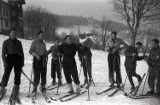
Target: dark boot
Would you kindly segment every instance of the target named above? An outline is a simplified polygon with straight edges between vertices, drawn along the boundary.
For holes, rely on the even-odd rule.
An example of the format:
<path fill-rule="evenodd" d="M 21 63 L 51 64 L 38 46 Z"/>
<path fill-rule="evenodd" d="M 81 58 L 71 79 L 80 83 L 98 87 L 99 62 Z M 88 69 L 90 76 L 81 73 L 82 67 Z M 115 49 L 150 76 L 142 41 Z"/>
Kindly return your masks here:
<path fill-rule="evenodd" d="M 37 87 L 34 87 L 32 91 L 32 93 L 37 93 Z"/>
<path fill-rule="evenodd" d="M 134 90 L 135 90 L 135 86 L 132 86 L 130 89 L 131 91 Z"/>
<path fill-rule="evenodd" d="M 155 96 L 160 96 L 160 91 L 159 91 L 155 93 Z"/>
<path fill-rule="evenodd" d="M 114 83 L 111 83 L 112 84 L 108 87 L 113 88 L 114 88 Z"/>
<path fill-rule="evenodd" d="M 3 96 L 5 94 L 6 90 L 4 87 L 0 86 L 0 96 Z"/>
<path fill-rule="evenodd" d="M 46 93 L 46 89 L 43 85 L 42 87 L 41 85 L 40 90 L 42 93 Z"/>
<path fill-rule="evenodd" d="M 15 100 L 16 100 L 19 94 L 19 85 L 15 85 L 12 90 L 12 99 Z"/>
<path fill-rule="evenodd" d="M 154 90 L 151 90 L 146 93 L 149 95 L 154 95 Z"/>
<path fill-rule="evenodd" d="M 56 82 L 54 78 L 51 84 L 54 85 L 56 84 Z"/>
<path fill-rule="evenodd" d="M 139 75 L 138 82 L 139 84 L 142 80 L 142 79 Z"/>
<path fill-rule="evenodd" d="M 62 85 L 62 82 L 60 78 L 58 81 L 59 86 L 60 85 Z"/>

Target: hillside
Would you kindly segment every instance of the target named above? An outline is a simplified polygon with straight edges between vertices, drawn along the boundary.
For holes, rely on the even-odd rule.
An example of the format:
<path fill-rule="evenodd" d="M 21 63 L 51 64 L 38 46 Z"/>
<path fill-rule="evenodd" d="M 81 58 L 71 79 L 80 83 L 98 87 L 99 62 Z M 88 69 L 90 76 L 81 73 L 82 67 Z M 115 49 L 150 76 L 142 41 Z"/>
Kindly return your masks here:
<path fill-rule="evenodd" d="M 91 22 L 90 17 L 76 16 L 72 16 L 62 15 L 58 15 L 59 20 L 61 28 L 62 27 L 70 27 L 76 25 L 83 26 L 87 26 L 91 24 L 90 22 L 90 20 Z M 121 23 L 115 22 L 116 21 L 111 21 L 111 23 L 108 29 L 108 30 L 112 30 L 110 31 L 114 30 L 118 32 L 123 30 L 127 30 L 129 28 L 127 26 Z M 94 24 L 96 24 L 100 25 L 101 21 L 99 20 L 94 20 Z"/>

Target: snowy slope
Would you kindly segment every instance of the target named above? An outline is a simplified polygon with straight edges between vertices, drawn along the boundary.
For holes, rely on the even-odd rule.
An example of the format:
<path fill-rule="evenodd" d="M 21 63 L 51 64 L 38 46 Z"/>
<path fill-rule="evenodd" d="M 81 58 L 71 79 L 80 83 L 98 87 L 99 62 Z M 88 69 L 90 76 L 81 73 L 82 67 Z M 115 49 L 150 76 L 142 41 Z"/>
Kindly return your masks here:
<path fill-rule="evenodd" d="M 92 85 L 90 89 L 91 101 L 86 101 L 88 98 L 86 93 L 79 97 L 71 101 L 67 102 L 53 102 L 49 104 L 47 104 L 40 93 L 37 96 L 37 100 L 36 104 L 38 105 L 48 105 L 52 104 L 59 105 L 72 105 L 70 104 L 77 105 L 97 105 L 95 104 L 104 105 L 158 105 L 160 104 L 159 100 L 154 98 L 137 100 L 130 99 L 124 96 L 123 92 L 119 92 L 114 96 L 110 98 L 109 99 L 108 95 L 110 92 L 97 96 L 96 93 L 97 91 L 101 91 L 109 86 L 108 77 L 108 71 L 107 56 L 107 52 L 92 50 L 93 55 L 92 62 L 92 66 L 93 78 L 96 85 L 97 86 Z M 32 68 L 32 57 L 28 52 L 32 41 L 28 40 L 20 39 L 22 42 L 23 47 L 25 55 L 25 65 L 23 69 L 26 74 L 30 77 Z M 21 79 L 20 94 L 20 98 L 22 102 L 22 105 L 32 105 L 31 100 L 31 98 L 27 98 L 28 92 L 29 81 L 22 75 Z M 4 98 L 0 103 L 0 105 L 7 105 L 10 94 L 12 90 L 13 85 L 14 75 L 13 70 L 7 87 L 7 92 Z M 145 61 L 139 61 L 137 67 L 137 73 L 141 74 L 141 76 L 148 71 L 148 67 Z M 59 89 L 59 94 L 61 95 L 55 95 L 56 93 L 56 89 L 51 91 L 48 91 L 48 96 L 55 97 L 59 97 L 65 94 L 68 88 L 69 87 L 65 86 Z M 123 82 L 127 74 L 126 73 L 124 67 L 124 63 L 125 57 L 121 55 L 121 71 Z M 50 62 L 51 56 L 49 56 L 48 68 L 47 75 L 47 85 L 48 85 L 52 82 L 50 75 Z M 84 78 L 83 77 L 83 73 L 80 69 L 80 63 L 76 54 L 77 68 L 78 66 L 78 72 L 81 73 L 80 76 L 81 83 L 83 83 Z M 1 35 L 0 36 L 0 54 L 1 56 L 2 45 L 3 41 L 8 38 L 8 37 Z M 0 81 L 4 70 L 3 67 L 2 59 L 0 59 Z M 130 87 L 130 86 L 128 79 L 125 87 L 126 91 L 129 91 Z M 47 43 L 47 49 L 49 49 L 52 44 L 51 43 Z M 149 90 L 148 85 L 146 85 L 145 88 L 145 92 Z M 142 91 L 142 85 L 139 92 L 140 94 Z M 64 76 L 63 77 L 63 83 L 65 83 Z M 134 80 L 137 85 L 137 81 L 135 78 Z"/>

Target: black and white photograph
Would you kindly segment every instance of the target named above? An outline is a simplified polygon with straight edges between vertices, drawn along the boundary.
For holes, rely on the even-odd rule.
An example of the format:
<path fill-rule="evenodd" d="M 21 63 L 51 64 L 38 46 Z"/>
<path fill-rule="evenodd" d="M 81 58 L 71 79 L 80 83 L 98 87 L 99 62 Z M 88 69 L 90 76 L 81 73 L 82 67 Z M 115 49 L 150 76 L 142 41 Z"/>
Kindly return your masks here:
<path fill-rule="evenodd" d="M 160 0 L 0 0 L 0 105 L 98 105 L 160 105 Z"/>

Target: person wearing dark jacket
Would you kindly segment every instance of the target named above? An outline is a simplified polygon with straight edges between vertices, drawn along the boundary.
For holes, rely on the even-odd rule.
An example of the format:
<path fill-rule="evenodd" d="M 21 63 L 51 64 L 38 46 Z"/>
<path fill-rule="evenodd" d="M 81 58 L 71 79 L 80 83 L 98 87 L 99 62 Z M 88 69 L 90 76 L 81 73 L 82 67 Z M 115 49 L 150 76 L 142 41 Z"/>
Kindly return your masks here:
<path fill-rule="evenodd" d="M 51 76 L 53 80 L 52 79 L 52 84 L 53 86 L 56 82 L 56 75 L 57 73 L 58 83 L 61 84 L 62 84 L 61 79 L 61 72 L 60 67 L 61 69 L 60 65 L 61 67 L 60 60 L 59 46 L 59 42 L 57 38 L 54 40 L 54 45 L 50 47 L 50 48 L 47 52 L 47 54 L 51 54 L 50 53 L 52 54 L 51 67 Z"/>
<path fill-rule="evenodd" d="M 10 35 L 8 39 L 3 42 L 2 49 L 2 58 L 4 66 L 4 72 L 1 83 L 0 90 L 0 94 L 2 94 L 6 86 L 7 86 L 11 71 L 14 66 L 14 75 L 15 73 L 14 84 L 13 91 L 17 93 L 18 95 L 19 91 L 19 86 L 21 82 L 21 74 L 22 68 L 24 65 L 24 57 L 23 48 L 20 40 L 18 40 L 16 36 L 17 34 L 17 30 L 15 29 L 11 29 L 10 31 Z"/>
<path fill-rule="evenodd" d="M 148 83 L 149 87 L 151 90 L 146 93 L 150 95 L 151 95 L 155 94 L 160 96 L 160 51 L 159 40 L 157 39 L 153 39 L 152 42 L 152 48 L 149 53 L 149 55 L 147 59 L 147 63 L 149 66 L 149 72 Z M 156 85 L 157 93 L 155 90 L 155 85 Z M 157 79 L 157 83 L 155 84 L 155 82 Z"/>
<path fill-rule="evenodd" d="M 109 52 L 108 56 L 108 60 L 109 74 L 109 82 L 111 83 L 110 87 L 114 88 L 114 84 L 116 83 L 118 88 L 120 88 L 120 85 L 122 82 L 120 67 L 120 58 L 119 51 L 120 51 L 125 48 L 127 47 L 127 45 L 122 39 L 118 38 L 117 37 L 117 32 L 113 31 L 111 34 L 110 38 L 108 39 L 106 43 L 105 50 Z M 116 75 L 116 82 L 114 79 L 114 71 Z"/>
<path fill-rule="evenodd" d="M 81 44 L 79 44 L 80 51 L 78 51 L 79 60 L 80 60 L 82 68 L 83 66 L 84 79 L 85 77 L 83 87 L 85 84 L 89 84 L 87 83 L 91 84 L 92 80 L 91 64 L 91 60 L 92 54 L 90 48 L 87 46 L 85 46 Z"/>
<path fill-rule="evenodd" d="M 79 85 L 80 83 L 78 75 L 77 67 L 76 63 L 75 58 L 74 58 L 77 51 L 79 51 L 79 48 L 77 44 L 71 42 L 71 36 L 69 35 L 67 35 L 64 39 L 65 42 L 61 44 L 59 48 L 60 52 L 61 53 L 63 57 L 63 61 L 62 61 L 64 73 L 65 77 L 69 87 L 69 89 L 68 93 L 73 93 L 74 91 L 72 85 L 72 78 L 73 80 L 76 85 L 76 91 L 74 92 L 79 93 L 80 91 L 80 85 Z"/>
<path fill-rule="evenodd" d="M 136 69 L 137 61 L 144 59 L 144 56 L 138 56 L 139 52 L 143 45 L 141 42 L 137 42 L 135 46 L 136 47 L 129 45 L 131 46 L 128 46 L 125 52 L 125 56 L 126 58 L 125 62 L 125 66 L 128 78 L 130 82 L 131 86 L 131 90 L 135 89 L 135 87 L 133 81 L 132 76 L 135 76 L 138 80 L 138 82 L 141 82 L 141 76 L 136 73 Z"/>
<path fill-rule="evenodd" d="M 33 57 L 33 72 L 34 76 L 33 81 L 34 85 L 32 93 L 36 93 L 37 91 L 37 86 L 39 85 L 40 77 L 41 79 L 41 90 L 42 92 L 46 92 L 45 89 L 46 91 L 45 87 L 46 83 L 46 79 L 47 65 L 47 53 L 46 46 L 43 40 L 44 35 L 43 31 L 39 31 L 37 34 L 37 39 L 33 41 L 29 50 L 29 52 Z"/>

